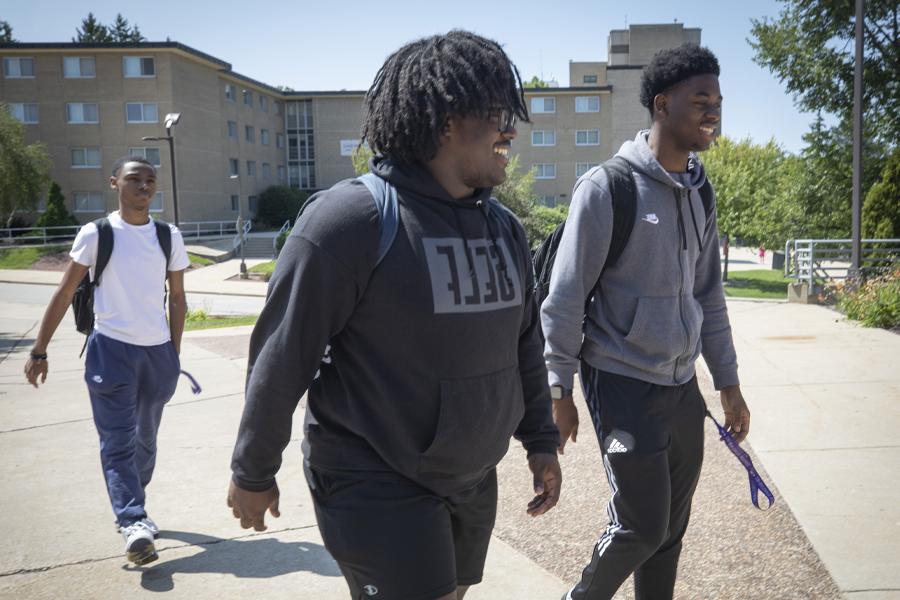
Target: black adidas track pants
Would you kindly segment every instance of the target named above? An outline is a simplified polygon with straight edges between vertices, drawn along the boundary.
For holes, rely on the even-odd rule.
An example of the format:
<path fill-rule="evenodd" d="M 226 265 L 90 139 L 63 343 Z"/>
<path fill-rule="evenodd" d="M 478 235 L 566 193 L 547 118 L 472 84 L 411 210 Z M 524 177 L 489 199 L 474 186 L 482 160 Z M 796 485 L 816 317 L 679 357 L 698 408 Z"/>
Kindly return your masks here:
<path fill-rule="evenodd" d="M 580 581 L 565 597 L 571 600 L 599 600 L 611 598 L 629 575 L 634 572 L 635 600 L 672 599 L 682 540 L 688 524 L 692 498 L 699 478 L 703 456 L 703 432 L 705 406 L 695 377 L 683 385 L 662 386 L 597 370 L 582 361 L 582 380 L 588 407 L 601 445 L 603 461 L 612 495 L 607 509 L 609 524 L 594 548 L 590 562 L 585 568 Z"/>

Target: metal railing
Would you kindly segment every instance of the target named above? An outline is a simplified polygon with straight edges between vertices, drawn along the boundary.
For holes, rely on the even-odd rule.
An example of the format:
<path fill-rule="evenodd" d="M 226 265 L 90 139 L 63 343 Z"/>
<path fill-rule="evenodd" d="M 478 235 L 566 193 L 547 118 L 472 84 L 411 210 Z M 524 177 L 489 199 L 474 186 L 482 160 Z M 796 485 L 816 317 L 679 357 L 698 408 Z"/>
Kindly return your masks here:
<path fill-rule="evenodd" d="M 179 226 L 183 239 L 194 239 L 212 236 L 224 237 L 237 234 L 237 228 L 236 221 L 231 220 L 229 221 L 209 221 L 181 222 Z"/>
<path fill-rule="evenodd" d="M 248 220 L 243 221 L 242 233 L 237 231 L 237 224 L 236 222 L 234 228 L 235 230 L 235 234 L 232 243 L 232 248 L 235 249 L 244 242 L 252 228 L 252 221 Z"/>
<path fill-rule="evenodd" d="M 70 226 L 32 227 L 0 228 L 0 244 L 7 246 L 34 245 L 45 245 L 68 241 L 74 239 L 82 225 Z"/>
<path fill-rule="evenodd" d="M 276 235 L 273 239 L 273 256 L 277 257 L 279 253 L 277 245 L 278 240 L 280 236 L 291 228 L 291 221 L 287 220 L 281 227 Z"/>
<path fill-rule="evenodd" d="M 785 259 L 784 272 L 786 277 L 807 282 L 811 287 L 828 281 L 846 279 L 851 266 L 852 239 L 802 239 L 788 241 L 785 246 Z M 861 244 L 860 269 L 867 273 L 891 270 L 900 266 L 900 239 L 862 239 Z"/>

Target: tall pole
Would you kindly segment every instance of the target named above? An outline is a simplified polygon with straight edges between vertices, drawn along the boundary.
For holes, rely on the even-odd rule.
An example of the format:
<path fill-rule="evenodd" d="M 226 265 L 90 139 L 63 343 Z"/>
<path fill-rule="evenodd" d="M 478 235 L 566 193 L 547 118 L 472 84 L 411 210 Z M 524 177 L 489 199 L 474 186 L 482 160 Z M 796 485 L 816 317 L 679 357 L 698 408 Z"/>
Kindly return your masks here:
<path fill-rule="evenodd" d="M 863 140 L 863 100 L 864 22 L 864 0 L 856 0 L 854 94 L 853 119 L 853 142 L 852 211 L 852 224 L 851 275 L 855 277 L 859 276 L 861 264 L 861 228 L 862 180 L 863 158 L 862 154 Z"/>
<path fill-rule="evenodd" d="M 172 175 L 174 223 L 177 228 L 179 225 L 178 197 L 177 192 L 176 164 L 175 153 L 174 136 L 171 127 L 167 127 L 167 139 L 170 148 L 170 152 Z"/>

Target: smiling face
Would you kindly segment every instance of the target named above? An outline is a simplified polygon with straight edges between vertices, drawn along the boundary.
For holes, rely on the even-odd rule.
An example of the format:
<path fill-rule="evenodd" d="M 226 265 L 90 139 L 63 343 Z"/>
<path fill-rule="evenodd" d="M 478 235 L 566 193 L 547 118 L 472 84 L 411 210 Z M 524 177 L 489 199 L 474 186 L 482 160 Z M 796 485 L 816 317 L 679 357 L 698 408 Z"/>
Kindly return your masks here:
<path fill-rule="evenodd" d="M 722 97 L 717 76 L 709 74 L 690 77 L 667 91 L 657 95 L 654 101 L 654 119 L 660 123 L 664 132 L 679 150 L 686 152 L 698 152 L 707 150 L 715 139 L 721 116 Z"/>
<path fill-rule="evenodd" d="M 147 212 L 156 192 L 156 172 L 154 168 L 146 164 L 138 162 L 126 162 L 110 180 L 110 187 L 118 192 L 120 208 L 128 211 Z"/>
<path fill-rule="evenodd" d="M 500 131 L 500 115 L 495 113 L 486 119 L 477 117 L 452 117 L 449 124 L 450 132 L 444 145 L 448 158 L 452 160 L 454 169 L 460 181 L 468 188 L 486 188 L 498 186 L 506 180 L 506 167 L 508 163 L 511 142 L 517 135 L 514 125 L 505 133 Z"/>

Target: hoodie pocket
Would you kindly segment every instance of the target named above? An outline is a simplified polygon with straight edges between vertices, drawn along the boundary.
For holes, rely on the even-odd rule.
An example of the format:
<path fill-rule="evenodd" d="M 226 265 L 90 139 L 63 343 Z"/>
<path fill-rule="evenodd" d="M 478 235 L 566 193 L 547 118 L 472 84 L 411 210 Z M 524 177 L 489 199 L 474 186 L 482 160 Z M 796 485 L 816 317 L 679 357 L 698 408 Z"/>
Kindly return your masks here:
<path fill-rule="evenodd" d="M 639 297 L 633 323 L 624 341 L 624 359 L 628 362 L 632 362 L 648 370 L 657 370 L 668 365 L 680 354 L 684 344 L 684 329 L 679 312 L 677 295 L 669 297 Z"/>
<path fill-rule="evenodd" d="M 467 379 L 444 380 L 440 382 L 440 408 L 436 432 L 432 442 L 420 457 L 418 474 L 438 478 L 455 478 L 481 472 L 496 465 L 507 452 L 510 440 L 524 413 L 524 403 L 518 367 L 512 367 L 491 374 Z"/>

